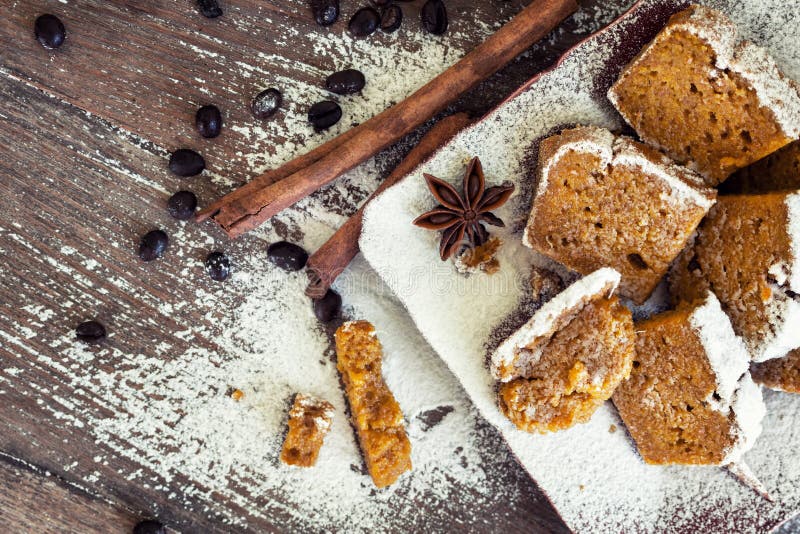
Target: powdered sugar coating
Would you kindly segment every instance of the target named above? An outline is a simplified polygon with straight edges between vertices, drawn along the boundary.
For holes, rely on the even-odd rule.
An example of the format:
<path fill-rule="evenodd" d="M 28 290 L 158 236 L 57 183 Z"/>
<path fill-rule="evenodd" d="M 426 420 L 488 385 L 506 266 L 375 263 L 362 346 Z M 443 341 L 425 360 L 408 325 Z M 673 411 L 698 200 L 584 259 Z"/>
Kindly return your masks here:
<path fill-rule="evenodd" d="M 543 265 L 542 257 L 519 245 L 521 230 L 531 205 L 517 194 L 499 213 L 509 227 L 496 231 L 506 243 L 500 251 L 502 268 L 496 275 L 463 277 L 436 257 L 436 236 L 411 227 L 410 221 L 429 206 L 430 199 L 422 180 L 421 171 L 456 176 L 470 156 L 480 156 L 488 177 L 513 179 L 522 187 L 527 176 L 525 162 L 531 142 L 569 124 L 592 124 L 615 130 L 622 124 L 605 100 L 596 96 L 605 93 L 605 68 L 619 52 L 620 43 L 629 42 L 638 15 L 631 16 L 607 34 L 594 39 L 563 62 L 558 71 L 546 75 L 484 121 L 462 133 L 401 184 L 385 193 L 367 210 L 361 244 L 364 255 L 409 310 L 421 332 L 449 366 L 486 419 L 499 428 L 522 465 L 530 472 L 573 530 L 581 532 L 716 532 L 764 531 L 794 514 L 800 505 L 800 461 L 795 452 L 800 430 L 794 422 L 800 410 L 800 396 L 781 396 L 768 391 L 766 398 L 769 410 L 762 437 L 745 459 L 776 499 L 773 505 L 722 471 L 711 467 L 662 467 L 643 464 L 625 431 L 608 431 L 623 426 L 611 404 L 601 407 L 589 422 L 556 434 L 537 436 L 518 431 L 497 411 L 494 381 L 484 365 L 487 340 L 491 338 L 496 325 L 516 310 L 524 294 L 531 261 Z M 733 12 L 735 20 L 776 55 L 787 72 L 800 74 L 800 54 L 792 28 L 800 27 L 800 10 L 779 0 L 709 0 L 708 4 Z M 665 6 L 663 0 L 644 0 L 638 25 L 653 21 L 653 5 Z M 687 6 L 685 2 L 668 3 L 673 12 Z"/>
<path fill-rule="evenodd" d="M 335 411 L 333 405 L 327 402 L 309 395 L 297 394 L 294 405 L 290 411 L 290 417 L 304 417 L 307 410 L 320 410 L 320 413 L 315 417 L 313 417 L 313 421 L 316 427 L 323 432 L 327 432 L 331 426 Z"/>
<path fill-rule="evenodd" d="M 523 352 L 519 349 L 532 345 L 539 338 L 552 336 L 560 321 L 563 317 L 576 314 L 588 303 L 597 299 L 610 297 L 620 283 L 621 275 L 612 268 L 602 268 L 578 280 L 540 308 L 527 323 L 499 346 L 492 356 L 491 363 L 492 374 L 495 379 L 506 382 L 520 376 L 528 376 L 528 371 L 541 354 L 533 351 Z"/>
<path fill-rule="evenodd" d="M 715 377 L 717 400 L 711 396 L 704 400 L 721 413 L 728 416 L 731 410 L 734 414 L 734 426 L 732 430 L 735 440 L 733 447 L 727 452 L 723 464 L 739 462 L 746 451 L 752 448 L 762 430 L 761 422 L 766 413 L 760 389 L 753 382 L 749 374 L 750 356 L 743 341 L 735 335 L 731 322 L 722 309 L 719 301 L 713 293 L 709 293 L 704 302 L 694 309 L 689 318 L 690 324 L 699 337 Z"/>

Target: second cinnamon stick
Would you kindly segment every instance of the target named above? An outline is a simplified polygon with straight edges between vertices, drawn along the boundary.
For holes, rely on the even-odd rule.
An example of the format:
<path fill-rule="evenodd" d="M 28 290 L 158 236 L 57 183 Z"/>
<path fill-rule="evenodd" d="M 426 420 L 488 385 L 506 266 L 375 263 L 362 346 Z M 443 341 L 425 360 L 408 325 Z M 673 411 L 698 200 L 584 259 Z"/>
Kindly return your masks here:
<path fill-rule="evenodd" d="M 361 234 L 363 213 L 367 203 L 411 172 L 426 160 L 459 131 L 469 124 L 470 120 L 465 112 L 446 117 L 433 126 L 359 209 L 333 235 L 327 242 L 310 257 L 306 265 L 309 281 L 306 293 L 311 298 L 322 298 L 335 280 L 344 270 L 359 251 L 358 240 Z"/>

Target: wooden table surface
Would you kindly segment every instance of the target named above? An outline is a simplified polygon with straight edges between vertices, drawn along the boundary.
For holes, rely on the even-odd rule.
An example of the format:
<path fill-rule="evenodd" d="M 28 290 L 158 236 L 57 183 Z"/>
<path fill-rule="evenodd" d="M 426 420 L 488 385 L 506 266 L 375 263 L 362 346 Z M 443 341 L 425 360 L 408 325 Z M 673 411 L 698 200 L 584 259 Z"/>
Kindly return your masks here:
<path fill-rule="evenodd" d="M 206 281 L 200 269 L 187 275 L 166 264 L 156 271 L 135 259 L 135 242 L 153 224 L 167 221 L 163 206 L 166 196 L 182 187 L 182 179 L 165 172 L 165 156 L 177 147 L 201 148 L 215 179 L 194 181 L 193 187 L 202 202 L 215 198 L 252 177 L 251 155 L 270 151 L 285 139 L 261 139 L 228 128 L 220 138 L 204 142 L 192 131 L 193 114 L 200 103 L 219 102 L 230 125 L 249 123 L 248 101 L 262 86 L 264 75 L 314 84 L 309 72 L 332 72 L 337 58 L 314 52 L 314 36 L 321 31 L 312 21 L 305 0 L 224 0 L 225 16 L 211 21 L 199 15 L 192 0 L 3 0 L 0 21 L 0 181 L 0 495 L 0 525 L 5 532 L 128 532 L 137 519 L 155 514 L 177 530 L 200 532 L 238 530 L 220 523 L 219 510 L 249 517 L 237 504 L 215 501 L 212 508 L 198 496 L 181 495 L 185 480 L 157 490 L 139 481 L 159 476 L 148 472 L 131 481 L 132 462 L 94 439 L 83 421 L 100 419 L 109 409 L 94 392 L 76 387 L 73 377 L 81 371 L 59 363 L 57 345 L 89 311 L 110 319 L 116 351 L 156 356 L 151 339 L 168 340 L 177 352 L 194 344 L 214 348 L 214 341 L 199 335 L 187 340 L 174 334 L 209 319 L 190 306 L 176 306 L 193 300 L 195 285 Z M 482 114 L 586 33 L 633 3 L 628 0 L 585 0 L 580 14 L 566 22 L 552 37 L 454 105 L 453 109 Z M 532 482 L 506 451 L 499 455 L 505 487 L 483 511 L 484 524 L 467 526 L 473 531 L 561 531 L 565 528 Z M 520 0 L 446 0 L 451 17 L 462 29 L 475 21 L 503 23 L 525 3 Z M 55 53 L 46 51 L 33 39 L 33 20 L 45 11 L 57 14 L 68 28 L 68 43 Z M 447 531 L 459 524 L 459 500 L 417 504 L 404 512 L 422 517 L 436 507 L 435 522 L 416 521 L 414 530 Z M 251 516 L 244 530 L 273 531 L 288 528 L 279 515 L 268 520 Z M 225 239 L 220 230 L 209 224 L 186 228 L 192 243 L 207 235 L 218 241 Z M 465 50 L 478 43 L 478 35 L 462 31 L 446 36 Z M 343 12 L 337 32 L 362 1 L 342 0 Z M 409 24 L 417 24 L 419 2 L 403 4 Z M 499 437 L 484 424 L 491 450 L 506 450 Z M 254 244 L 246 237 L 226 246 L 232 255 Z M 121 362 L 101 359 L 90 364 L 108 370 Z M 74 251 L 92 251 L 92 265 L 79 260 Z M 294 28 L 284 39 L 273 39 L 276 29 Z M 188 250 L 189 257 L 202 258 L 205 250 Z M 374 36 L 375 46 L 388 46 L 382 36 Z M 172 313 L 165 313 L 163 303 L 176 304 Z M 355 204 L 336 207 L 353 212 Z M 390 46 L 404 46 L 402 36 Z M 80 400 L 81 412 L 70 402 Z"/>

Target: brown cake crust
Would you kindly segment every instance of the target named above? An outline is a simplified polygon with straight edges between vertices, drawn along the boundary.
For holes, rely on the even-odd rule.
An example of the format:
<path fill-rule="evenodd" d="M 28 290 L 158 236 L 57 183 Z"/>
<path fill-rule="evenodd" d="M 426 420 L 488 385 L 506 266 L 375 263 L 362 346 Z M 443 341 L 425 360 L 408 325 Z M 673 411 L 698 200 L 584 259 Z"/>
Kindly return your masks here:
<path fill-rule="evenodd" d="M 589 302 L 542 346 L 535 347 L 541 354 L 526 376 L 502 384 L 498 392 L 501 411 L 521 430 L 544 433 L 563 430 L 576 424 L 586 422 L 602 403 L 610 398 L 617 386 L 629 376 L 634 355 L 633 348 L 634 334 L 630 311 L 622 305 L 615 296 Z"/>
<path fill-rule="evenodd" d="M 584 275 L 606 266 L 613 268 L 622 274 L 619 294 L 640 303 L 646 300 L 667 272 L 671 263 L 684 247 L 698 224 L 715 200 L 716 192 L 702 186 L 700 177 L 688 170 L 667 163 L 663 155 L 649 147 L 598 128 L 582 127 L 565 131 L 540 142 L 539 185 L 524 239 L 526 245 Z"/>
<path fill-rule="evenodd" d="M 368 470 L 376 486 L 382 488 L 395 482 L 402 473 L 411 469 L 411 445 L 405 430 L 403 415 L 398 404 L 383 379 L 381 370 L 382 348 L 376 336 L 374 327 L 366 321 L 347 322 L 336 331 L 337 368 L 341 374 L 352 414 L 352 418 Z"/>
<path fill-rule="evenodd" d="M 729 19 L 717 11 L 699 6 L 693 6 L 672 17 L 666 27 L 626 68 L 608 93 L 613 104 L 643 140 L 661 148 L 676 161 L 699 171 L 711 186 L 718 185 L 735 171 L 761 159 L 793 141 L 792 132 L 785 132 L 772 106 L 790 105 L 792 114 L 800 97 L 796 84 L 782 75 L 768 56 L 749 43 L 736 43 L 736 28 Z M 765 72 L 757 74 L 779 84 L 784 93 L 781 100 L 765 102 L 749 78 L 744 76 L 760 69 Z"/>
<path fill-rule="evenodd" d="M 770 388 L 790 393 L 800 394 L 800 348 L 791 352 L 786 356 L 782 358 L 770 360 L 765 362 L 753 364 L 751 368 L 752 377 L 755 382 Z"/>

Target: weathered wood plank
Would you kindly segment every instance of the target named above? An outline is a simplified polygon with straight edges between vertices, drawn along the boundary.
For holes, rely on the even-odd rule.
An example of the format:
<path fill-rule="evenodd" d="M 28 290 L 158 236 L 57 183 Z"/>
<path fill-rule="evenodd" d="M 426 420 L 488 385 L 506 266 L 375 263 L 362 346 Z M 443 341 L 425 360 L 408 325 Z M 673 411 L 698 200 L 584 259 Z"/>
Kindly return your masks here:
<path fill-rule="evenodd" d="M 111 504 L 94 497 L 76 488 L 69 486 L 52 474 L 33 470 L 31 466 L 12 463 L 3 457 L 0 461 L 0 524 L 5 532 L 47 534 L 65 533 L 69 532 L 89 534 L 112 533 L 127 534 L 140 519 L 123 507 Z"/>
<path fill-rule="evenodd" d="M 164 164 L 162 151 L 33 88 L 0 76 L 0 90 L 6 97 L 0 104 L 0 146 L 15 146 L 11 157 L 0 161 L 0 245 L 5 263 L 0 283 L 0 398 L 0 451 L 28 461 L 146 515 L 155 515 L 183 529 L 209 531 L 224 529 L 219 517 L 240 517 L 250 529 L 265 531 L 281 528 L 311 528 L 285 513 L 285 495 L 277 492 L 251 497 L 245 480 L 232 481 L 249 506 L 203 492 L 197 481 L 150 471 L 135 459 L 157 453 L 130 442 L 131 436 L 104 433 L 111 442 L 98 441 L 88 424 L 124 416 L 128 400 L 118 398 L 113 391 L 129 385 L 113 382 L 138 365 L 168 365 L 173 354 L 182 354 L 200 345 L 214 350 L 214 313 L 185 305 L 194 301 L 198 288 L 208 288 L 209 282 L 198 262 L 211 247 L 209 230 L 168 220 L 163 206 L 168 193 L 182 183 L 177 178 L 148 179 L 148 173 Z M 558 521 L 533 484 L 507 454 L 501 440 L 488 427 L 476 430 L 486 434 L 486 469 L 496 474 L 497 496 L 471 512 L 485 518 L 486 524 L 512 530 L 559 529 Z M 460 501 L 431 499 L 425 502 L 394 502 L 386 527 L 399 529 L 411 524 L 424 530 L 465 524 Z M 169 256 L 153 264 L 142 264 L 135 257 L 136 238 L 153 223 L 180 228 L 181 238 L 171 245 Z M 72 353 L 68 341 L 75 324 L 93 315 L 103 318 L 113 335 L 101 350 Z M 224 245 L 234 258 L 254 246 L 263 246 L 255 237 Z M 228 304 L 244 297 L 228 287 L 220 299 L 219 313 L 226 313 Z M 209 384 L 209 394 L 224 398 L 224 384 Z M 454 480 L 453 491 L 467 496 L 473 490 Z M 177 420 L 165 419 L 162 424 L 177 424 Z M 209 334 L 180 335 L 189 331 Z"/>

